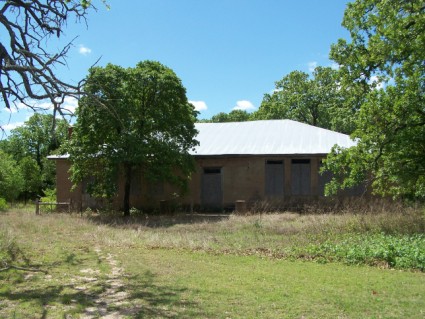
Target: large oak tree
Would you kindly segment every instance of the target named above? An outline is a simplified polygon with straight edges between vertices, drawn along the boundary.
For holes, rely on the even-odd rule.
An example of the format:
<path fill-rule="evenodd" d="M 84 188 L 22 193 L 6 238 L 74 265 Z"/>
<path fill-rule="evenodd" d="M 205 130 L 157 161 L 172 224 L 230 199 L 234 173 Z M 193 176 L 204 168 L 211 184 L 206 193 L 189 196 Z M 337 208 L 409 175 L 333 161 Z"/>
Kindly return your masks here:
<path fill-rule="evenodd" d="M 358 146 L 347 150 L 335 149 L 326 162 L 326 168 L 334 172 L 335 176 L 327 191 L 334 192 L 339 188 L 349 187 L 366 179 L 371 185 L 375 193 L 397 197 L 425 198 L 425 28 L 425 4 L 423 0 L 358 0 L 349 4 L 344 14 L 343 25 L 350 32 L 351 42 L 341 39 L 331 48 L 331 57 L 340 65 L 341 81 L 342 87 L 361 86 L 367 83 L 375 83 L 375 87 L 365 90 L 356 123 L 357 128 L 352 136 L 358 140 Z"/>
<path fill-rule="evenodd" d="M 125 215 L 129 214 L 130 204 L 129 200 L 132 176 L 135 169 L 140 169 L 145 179 L 168 181 L 184 186 L 194 167 L 189 151 L 198 143 L 194 138 L 197 132 L 194 125 L 197 113 L 187 99 L 185 89 L 180 80 L 172 70 L 157 62 L 146 61 L 138 63 L 135 68 L 124 68 L 110 64 L 105 67 L 97 67 L 91 68 L 84 87 L 86 95 L 80 101 L 77 111 L 77 121 L 72 135 L 70 151 L 72 179 L 74 183 L 90 180 L 88 191 L 94 196 L 111 197 L 117 192 L 117 179 L 120 175 L 124 177 L 124 197 L 122 205 Z"/>

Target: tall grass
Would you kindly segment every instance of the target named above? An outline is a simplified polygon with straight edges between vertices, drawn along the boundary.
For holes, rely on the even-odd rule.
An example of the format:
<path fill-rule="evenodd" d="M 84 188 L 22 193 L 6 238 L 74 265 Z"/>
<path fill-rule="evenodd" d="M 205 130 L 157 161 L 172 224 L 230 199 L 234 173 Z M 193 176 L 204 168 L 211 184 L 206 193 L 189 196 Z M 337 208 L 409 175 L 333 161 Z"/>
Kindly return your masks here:
<path fill-rule="evenodd" d="M 87 216 L 82 218 L 77 213 L 70 216 L 64 214 L 44 216 L 31 222 L 25 219 L 37 218 L 27 212 L 11 215 L 10 218 L 24 218 L 14 222 L 20 230 L 32 234 L 36 241 L 38 236 L 44 236 L 53 232 L 63 240 L 70 236 L 78 236 L 77 240 L 84 244 L 94 245 L 99 244 L 111 247 L 145 247 L 151 249 L 158 248 L 203 251 L 216 254 L 255 255 L 272 258 L 307 259 L 322 262 L 338 261 L 350 264 L 366 264 L 397 268 L 425 270 L 425 216 L 423 208 L 413 207 L 406 207 L 399 204 L 390 205 L 386 202 L 375 203 L 369 202 L 367 206 L 346 205 L 338 212 L 314 214 L 287 212 L 279 213 L 260 213 L 243 216 L 233 214 L 212 216 L 204 215 L 177 214 L 168 216 L 159 216 L 141 215 L 127 220 L 113 213 Z"/>
<path fill-rule="evenodd" d="M 337 212 L 315 214 L 287 212 L 281 213 L 257 213 L 244 216 L 234 215 L 210 217 L 184 214 L 169 216 L 144 216 L 123 222 L 123 220 L 104 216 L 93 220 L 98 223 L 112 225 L 116 228 L 133 230 L 127 236 L 133 244 L 140 243 L 149 248 L 183 249 L 196 251 L 201 250 L 216 254 L 256 255 L 274 258 L 307 259 L 322 262 L 339 261 L 350 264 L 366 264 L 397 268 L 425 270 L 425 215 L 422 208 L 414 207 L 406 207 L 400 204 L 380 201 L 359 205 L 354 202 L 342 205 Z"/>

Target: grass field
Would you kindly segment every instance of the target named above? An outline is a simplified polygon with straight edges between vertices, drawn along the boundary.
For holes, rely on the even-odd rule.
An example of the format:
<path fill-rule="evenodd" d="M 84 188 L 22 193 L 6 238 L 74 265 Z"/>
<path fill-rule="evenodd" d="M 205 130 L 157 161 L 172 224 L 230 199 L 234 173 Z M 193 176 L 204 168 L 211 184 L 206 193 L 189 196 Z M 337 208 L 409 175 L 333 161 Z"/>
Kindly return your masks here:
<path fill-rule="evenodd" d="M 291 213 L 244 216 L 227 215 L 209 216 L 196 215 L 154 216 L 140 216 L 127 220 L 105 215 L 86 216 L 58 214 L 33 215 L 33 211 L 15 210 L 0 214 L 0 269 L 10 265 L 22 267 L 28 270 L 12 268 L 0 271 L 0 318 L 269 318 L 425 318 L 425 239 L 424 235 L 425 223 L 423 211 L 413 210 L 388 213 L 302 215 Z"/>

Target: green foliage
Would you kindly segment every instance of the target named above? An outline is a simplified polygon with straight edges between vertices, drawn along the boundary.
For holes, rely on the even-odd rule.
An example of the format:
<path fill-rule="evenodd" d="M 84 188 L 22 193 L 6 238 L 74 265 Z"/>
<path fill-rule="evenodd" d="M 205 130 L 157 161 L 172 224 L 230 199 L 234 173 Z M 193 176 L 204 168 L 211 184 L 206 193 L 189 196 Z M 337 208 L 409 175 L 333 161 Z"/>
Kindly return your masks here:
<path fill-rule="evenodd" d="M 0 193 L 7 201 L 11 201 L 15 200 L 24 189 L 24 179 L 21 171 L 15 160 L 8 154 L 0 150 Z"/>
<path fill-rule="evenodd" d="M 342 40 L 332 46 L 331 57 L 340 65 L 341 87 L 345 89 L 363 87 L 363 97 L 358 100 L 361 104 L 353 137 L 358 140 L 358 146 L 349 150 L 340 152 L 334 151 L 327 161 L 326 165 L 337 177 L 333 182 L 332 191 L 347 184 L 360 180 L 360 176 L 368 175 L 374 192 L 378 194 L 404 198 L 421 199 L 425 198 L 425 99 L 424 89 L 425 73 L 425 52 L 423 48 L 425 44 L 425 8 L 421 0 L 406 1 L 396 0 L 383 1 L 371 0 L 358 0 L 349 4 L 344 16 L 343 25 L 350 31 L 352 43 Z M 367 83 L 373 84 L 367 89 Z"/>
<path fill-rule="evenodd" d="M 58 119 L 54 119 L 53 115 L 40 114 L 36 113 L 27 121 L 21 126 L 12 130 L 9 138 L 0 145 L 0 148 L 5 152 L 11 155 L 21 168 L 25 181 L 24 189 L 23 190 L 25 199 L 41 192 L 42 188 L 54 187 L 55 183 L 55 172 L 54 163 L 48 160 L 47 156 L 58 150 L 67 139 L 69 124 L 64 120 Z"/>
<path fill-rule="evenodd" d="M 19 166 L 21 170 L 24 180 L 23 191 L 25 199 L 27 199 L 37 194 L 38 190 L 42 187 L 42 177 L 41 173 L 40 168 L 37 163 L 33 158 L 29 157 L 25 157 L 20 161 Z"/>
<path fill-rule="evenodd" d="M 42 192 L 44 192 L 44 196 L 41 197 L 41 201 L 44 202 L 56 202 L 56 189 L 46 189 Z"/>
<path fill-rule="evenodd" d="M 7 203 L 5 199 L 0 197 L 0 211 L 5 211 L 8 207 Z"/>
<path fill-rule="evenodd" d="M 249 121 L 251 117 L 250 113 L 244 110 L 233 110 L 229 113 L 221 112 L 213 116 L 209 122 L 215 123 L 224 122 L 238 122 Z"/>
<path fill-rule="evenodd" d="M 332 239 L 318 245 L 310 245 L 307 250 L 311 257 L 322 261 L 331 260 L 335 260 L 350 264 L 385 265 L 392 268 L 403 269 L 416 269 L 421 271 L 425 271 L 425 235 L 421 234 L 407 235 L 391 235 L 380 233 L 382 234 L 352 235 L 348 236 L 343 240 L 336 242 Z"/>
<path fill-rule="evenodd" d="M 43 195 L 40 199 L 41 202 L 50 203 L 55 203 L 57 199 L 56 194 L 56 189 L 45 189 L 44 191 L 43 189 L 44 197 Z M 43 205 L 45 206 L 41 206 L 40 209 L 43 209 L 43 212 L 53 213 L 56 209 L 56 206 L 54 205 Z"/>
<path fill-rule="evenodd" d="M 95 67 L 90 70 L 84 89 L 87 94 L 81 99 L 77 112 L 78 117 L 69 147 L 70 157 L 72 161 L 71 176 L 74 183 L 89 179 L 88 192 L 97 197 L 111 197 L 117 192 L 117 179 L 120 173 L 124 177 L 125 191 L 123 207 L 126 214 L 129 214 L 129 195 L 133 170 L 141 169 L 143 177 L 149 180 L 166 180 L 185 187 L 188 176 L 194 167 L 192 158 L 188 153 L 197 143 L 194 138 L 196 131 L 194 124 L 197 113 L 187 99 L 185 89 L 180 80 L 173 71 L 157 62 L 147 61 L 138 63 L 134 68 L 124 68 L 110 64 L 105 67 Z"/>
<path fill-rule="evenodd" d="M 252 117 L 255 119 L 290 119 L 316 126 L 346 133 L 350 133 L 353 129 L 354 112 L 348 108 L 345 108 L 341 102 L 344 97 L 338 83 L 338 72 L 329 67 L 317 67 L 314 71 L 312 79 L 307 73 L 299 71 L 293 71 L 276 83 L 274 94 L 265 94 L 263 101 L 257 112 L 253 113 Z"/>

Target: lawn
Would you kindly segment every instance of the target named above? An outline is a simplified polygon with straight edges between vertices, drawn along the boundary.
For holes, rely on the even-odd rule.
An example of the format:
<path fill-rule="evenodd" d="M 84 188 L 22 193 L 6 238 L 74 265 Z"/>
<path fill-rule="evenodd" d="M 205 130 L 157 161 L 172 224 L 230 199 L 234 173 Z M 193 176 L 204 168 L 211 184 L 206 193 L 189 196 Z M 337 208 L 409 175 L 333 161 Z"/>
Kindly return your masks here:
<path fill-rule="evenodd" d="M 14 265 L 48 272 L 11 269 L 0 271 L 0 318 L 96 318 L 104 316 L 110 318 L 425 318 L 425 276 L 423 272 L 423 259 L 425 255 L 424 222 L 423 212 L 410 212 L 386 214 L 302 215 L 291 213 L 248 216 L 141 216 L 127 221 L 109 216 L 86 216 L 58 214 L 35 216 L 30 212 L 16 210 L 0 214 L 0 258 L 3 265 Z"/>

